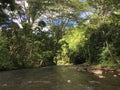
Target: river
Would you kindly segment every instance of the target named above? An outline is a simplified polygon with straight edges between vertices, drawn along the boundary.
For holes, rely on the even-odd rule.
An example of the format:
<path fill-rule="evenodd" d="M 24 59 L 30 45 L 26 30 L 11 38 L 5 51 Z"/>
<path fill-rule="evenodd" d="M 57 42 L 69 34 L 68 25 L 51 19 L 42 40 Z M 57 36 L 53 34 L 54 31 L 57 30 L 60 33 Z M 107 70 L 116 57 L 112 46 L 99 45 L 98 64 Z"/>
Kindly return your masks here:
<path fill-rule="evenodd" d="M 115 77 L 113 77 L 113 72 L 105 72 L 105 78 L 100 78 L 91 73 L 87 72 L 82 72 L 77 70 L 76 67 L 77 66 L 53 66 L 51 67 L 47 67 L 35 69 L 25 69 L 21 70 L 5 71 L 0 72 L 0 90 L 120 90 L 120 78 L 119 76 Z"/>

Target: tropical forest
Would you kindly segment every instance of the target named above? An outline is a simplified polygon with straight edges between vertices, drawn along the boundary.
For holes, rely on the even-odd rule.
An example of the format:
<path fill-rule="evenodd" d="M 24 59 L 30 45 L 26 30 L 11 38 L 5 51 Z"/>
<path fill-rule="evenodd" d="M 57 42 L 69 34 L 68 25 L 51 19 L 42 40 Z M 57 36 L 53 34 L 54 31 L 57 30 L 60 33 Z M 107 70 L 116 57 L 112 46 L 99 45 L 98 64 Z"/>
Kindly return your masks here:
<path fill-rule="evenodd" d="M 120 28 L 120 0 L 0 0 L 0 90 L 62 90 L 120 90 Z"/>

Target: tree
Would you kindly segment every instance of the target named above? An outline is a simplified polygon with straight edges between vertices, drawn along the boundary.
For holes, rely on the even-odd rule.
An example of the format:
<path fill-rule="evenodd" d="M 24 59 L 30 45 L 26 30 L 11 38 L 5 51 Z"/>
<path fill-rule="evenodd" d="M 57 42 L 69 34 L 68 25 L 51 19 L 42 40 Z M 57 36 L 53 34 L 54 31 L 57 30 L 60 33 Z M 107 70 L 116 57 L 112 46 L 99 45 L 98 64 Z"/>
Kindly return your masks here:
<path fill-rule="evenodd" d="M 98 60 L 99 61 L 100 60 L 101 63 L 101 59 L 103 59 L 102 57 L 104 57 L 105 56 L 105 54 L 103 54 L 105 52 L 107 53 L 106 57 L 104 58 L 105 61 L 107 59 L 108 60 L 108 59 L 111 59 L 111 60 L 108 61 L 111 61 L 112 59 L 113 63 L 116 63 L 117 60 L 116 60 L 116 55 L 115 54 L 116 52 L 115 52 L 115 47 L 113 46 L 113 43 L 114 41 L 111 41 L 112 38 L 111 38 L 111 35 L 113 35 L 113 33 L 111 33 L 111 31 L 115 30 L 115 32 L 119 26 L 119 25 L 116 27 L 116 30 L 114 29 L 115 28 L 114 26 L 116 25 L 111 24 L 113 22 L 111 21 L 111 16 L 112 16 L 114 12 L 118 12 L 119 10 L 118 8 L 119 7 L 119 4 L 120 2 L 118 0 L 115 1 L 114 0 L 99 0 L 99 1 L 93 0 L 93 1 L 90 1 L 88 0 L 89 3 L 91 8 L 92 7 L 92 11 L 93 11 L 93 17 L 91 17 L 90 22 L 92 26 L 96 26 L 92 29 L 94 31 L 91 33 L 91 36 L 90 35 L 89 44 L 88 44 L 88 51 L 89 51 L 89 54 L 88 54 L 91 59 L 89 59 L 92 60 L 94 62 Z M 114 19 L 112 18 L 112 19 L 114 22 L 115 18 Z M 104 48 L 103 50 L 102 48 Z M 95 54 L 93 54 L 95 52 Z M 111 27 L 114 27 L 114 28 Z M 97 38 L 99 38 L 97 39 Z M 94 42 L 94 41 L 96 41 Z M 109 57 L 111 57 L 109 58 Z M 112 7 L 111 7 L 112 6 Z M 111 25 L 111 26 L 110 26 Z M 90 44 L 91 43 L 91 44 Z M 95 46 L 94 45 L 95 45 Z M 102 55 L 102 56 L 101 56 Z M 103 60 L 102 60 L 103 61 Z"/>

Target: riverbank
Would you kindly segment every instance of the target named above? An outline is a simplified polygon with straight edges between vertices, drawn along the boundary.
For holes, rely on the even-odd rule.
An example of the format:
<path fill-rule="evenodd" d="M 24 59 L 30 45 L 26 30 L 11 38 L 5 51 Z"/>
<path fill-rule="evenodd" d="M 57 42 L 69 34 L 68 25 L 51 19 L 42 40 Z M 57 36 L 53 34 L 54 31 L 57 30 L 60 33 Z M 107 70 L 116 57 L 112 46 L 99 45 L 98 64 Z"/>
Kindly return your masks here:
<path fill-rule="evenodd" d="M 119 67 L 106 67 L 104 66 L 104 67 L 103 66 L 99 66 L 99 65 L 87 65 L 87 64 L 71 65 L 71 64 L 68 64 L 68 65 L 63 65 L 63 66 L 75 66 L 78 71 L 88 71 L 88 72 L 91 72 L 92 70 L 104 70 L 104 71 L 119 72 L 120 73 L 120 68 Z M 25 68 L 2 68 L 2 69 L 0 69 L 0 71 L 11 71 L 11 70 L 20 70 L 20 69 L 32 69 L 33 68 L 34 69 L 34 68 L 42 68 L 42 67 L 25 67 Z M 51 65 L 51 66 L 55 66 L 55 65 Z M 44 67 L 48 67 L 48 66 L 44 66 Z M 57 65 L 56 65 L 57 66 Z M 59 65 L 58 66 L 59 66 Z M 60 65 L 61 66 L 61 65 Z"/>
<path fill-rule="evenodd" d="M 120 77 L 120 68 L 116 67 L 104 67 L 106 66 L 102 67 L 104 66 L 94 65 L 86 65 L 82 64 L 84 65 L 78 65 L 77 67 L 77 71 L 88 72 L 92 73 L 93 74 L 100 78 L 105 78 L 105 74 L 109 72 L 113 74 L 112 76 L 115 77 Z"/>
<path fill-rule="evenodd" d="M 77 65 L 77 69 L 81 71 L 85 71 L 98 70 L 111 71 L 113 71 L 120 72 L 120 68 L 118 67 L 108 67 L 96 65 L 87 65 L 83 64 L 81 65 Z"/>

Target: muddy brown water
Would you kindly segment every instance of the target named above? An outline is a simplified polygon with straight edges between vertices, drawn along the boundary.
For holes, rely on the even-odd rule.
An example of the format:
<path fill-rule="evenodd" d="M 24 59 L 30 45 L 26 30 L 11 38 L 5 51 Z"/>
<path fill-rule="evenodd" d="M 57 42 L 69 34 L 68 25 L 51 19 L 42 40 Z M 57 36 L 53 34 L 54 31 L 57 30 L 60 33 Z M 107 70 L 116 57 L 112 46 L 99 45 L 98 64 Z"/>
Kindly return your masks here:
<path fill-rule="evenodd" d="M 48 67 L 36 69 L 28 69 L 18 70 L 8 71 L 0 72 L 0 90 L 120 90 L 120 76 L 114 77 L 114 75 L 118 74 L 119 76 L 119 73 L 116 73 L 108 71 L 104 72 L 104 74 L 105 78 L 100 78 L 93 74 L 88 72 L 82 72 L 77 70 L 76 67 L 77 66 L 51 66 L 53 67 Z"/>

